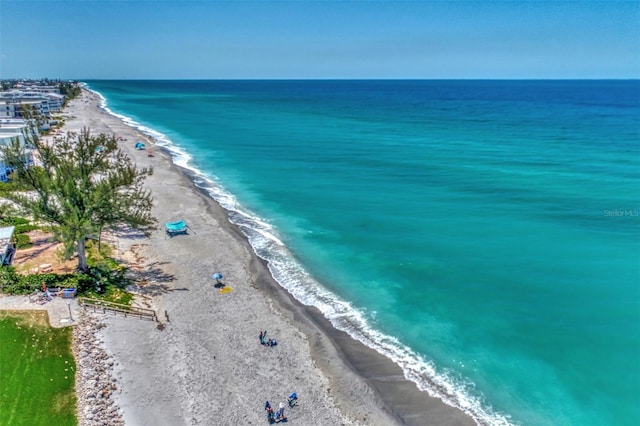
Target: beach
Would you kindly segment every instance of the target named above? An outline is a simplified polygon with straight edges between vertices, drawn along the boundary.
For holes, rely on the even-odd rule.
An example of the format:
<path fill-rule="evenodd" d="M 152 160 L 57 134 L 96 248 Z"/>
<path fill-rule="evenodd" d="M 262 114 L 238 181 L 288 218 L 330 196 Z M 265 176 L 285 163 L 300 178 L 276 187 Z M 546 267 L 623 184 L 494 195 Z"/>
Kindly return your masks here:
<path fill-rule="evenodd" d="M 266 400 L 276 409 L 293 391 L 299 396 L 299 405 L 284 410 L 289 423 L 304 425 L 352 424 L 373 425 L 407 424 L 416 425 L 466 425 L 475 423 L 464 413 L 418 390 L 417 386 L 404 378 L 399 366 L 333 327 L 317 310 L 298 303 L 273 280 L 264 262 L 254 254 L 241 231 L 227 220 L 226 213 L 215 201 L 196 187 L 188 173 L 173 164 L 169 155 L 154 145 L 152 140 L 99 108 L 99 95 L 86 90 L 65 109 L 64 132 L 90 128 L 92 134 L 106 133 L 116 135 L 123 150 L 131 156 L 138 167 L 153 167 L 153 174 L 145 182 L 155 198 L 153 213 L 158 220 L 158 229 L 148 237 L 134 232 L 117 233 L 116 258 L 129 265 L 137 283 L 134 289 L 140 302 L 158 312 L 162 326 L 152 322 L 100 314 L 100 319 L 106 326 L 97 330 L 99 339 L 112 359 L 117 388 L 113 395 L 126 425 L 254 424 L 266 421 L 264 407 Z M 189 227 L 188 234 L 167 237 L 163 223 L 183 219 Z M 221 293 L 210 276 L 217 271 L 224 275 L 222 281 L 231 291 Z M 264 331 L 279 344 L 270 348 L 260 344 L 259 333 Z M 145 142 L 146 150 L 135 150 L 136 141 Z"/>

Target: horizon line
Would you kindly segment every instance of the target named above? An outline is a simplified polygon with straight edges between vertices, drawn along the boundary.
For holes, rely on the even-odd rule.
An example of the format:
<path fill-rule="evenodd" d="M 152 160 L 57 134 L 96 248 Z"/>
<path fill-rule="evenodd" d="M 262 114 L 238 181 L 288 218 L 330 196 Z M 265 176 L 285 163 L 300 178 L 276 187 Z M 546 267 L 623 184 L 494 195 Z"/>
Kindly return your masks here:
<path fill-rule="evenodd" d="M 247 81 L 279 82 L 292 81 L 305 81 L 309 82 L 336 81 L 349 81 L 353 82 L 360 81 L 399 81 L 470 81 L 510 81 L 514 82 L 521 81 L 589 81 L 640 81 L 640 77 L 636 78 L 547 78 L 543 79 L 529 78 L 97 78 L 78 80 L 73 80 L 78 82 L 83 81 L 230 81 Z"/>
<path fill-rule="evenodd" d="M 32 81 L 47 80 L 55 81 L 57 80 L 82 82 L 83 81 L 640 81 L 640 75 L 639 77 L 617 78 L 383 78 L 282 78 L 80 78 L 52 78 L 48 77 L 34 78 L 0 78 L 0 81 L 21 80 Z"/>

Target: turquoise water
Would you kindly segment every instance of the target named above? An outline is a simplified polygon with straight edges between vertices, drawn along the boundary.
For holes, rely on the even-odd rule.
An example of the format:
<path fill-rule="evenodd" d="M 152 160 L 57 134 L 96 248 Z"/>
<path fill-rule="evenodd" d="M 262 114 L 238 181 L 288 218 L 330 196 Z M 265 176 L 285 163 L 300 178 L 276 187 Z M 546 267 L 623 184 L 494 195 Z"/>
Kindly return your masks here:
<path fill-rule="evenodd" d="M 318 306 L 335 325 L 395 360 L 421 388 L 461 408 L 482 423 L 546 425 L 640 425 L 640 81 L 90 81 L 89 86 L 105 97 L 109 109 L 145 131 L 173 153 L 176 162 L 194 172 L 196 185 L 206 188 L 229 211 L 230 219 L 243 229 L 258 254 L 269 261 L 273 276 L 302 302 Z"/>

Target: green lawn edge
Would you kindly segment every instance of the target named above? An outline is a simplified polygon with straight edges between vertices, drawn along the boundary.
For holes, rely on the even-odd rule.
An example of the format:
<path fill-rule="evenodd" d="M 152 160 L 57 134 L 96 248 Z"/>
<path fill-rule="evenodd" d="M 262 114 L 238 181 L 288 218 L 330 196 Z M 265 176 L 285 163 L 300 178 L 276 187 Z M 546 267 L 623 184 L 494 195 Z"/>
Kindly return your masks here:
<path fill-rule="evenodd" d="M 56 328 L 50 327 L 47 311 L 6 311 L 0 310 L 0 424 L 16 426 L 69 426 L 78 424 L 76 411 L 75 378 L 76 366 L 72 351 L 72 327 Z"/>

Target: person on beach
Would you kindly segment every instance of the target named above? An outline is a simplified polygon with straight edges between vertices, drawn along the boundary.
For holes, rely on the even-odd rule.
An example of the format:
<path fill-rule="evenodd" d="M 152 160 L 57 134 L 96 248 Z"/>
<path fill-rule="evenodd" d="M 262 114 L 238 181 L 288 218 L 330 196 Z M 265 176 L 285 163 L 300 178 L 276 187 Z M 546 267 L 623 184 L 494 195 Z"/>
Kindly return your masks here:
<path fill-rule="evenodd" d="M 268 401 L 266 401 L 265 405 L 266 415 L 268 420 L 270 424 L 275 422 L 275 415 L 273 410 L 270 405 Z"/>
<path fill-rule="evenodd" d="M 284 419 L 284 412 L 285 406 L 283 402 L 280 402 L 279 405 L 279 409 L 277 415 L 278 420 L 280 420 Z"/>
<path fill-rule="evenodd" d="M 262 344 L 264 344 L 264 335 L 263 331 L 260 331 L 259 337 L 261 345 Z"/>

